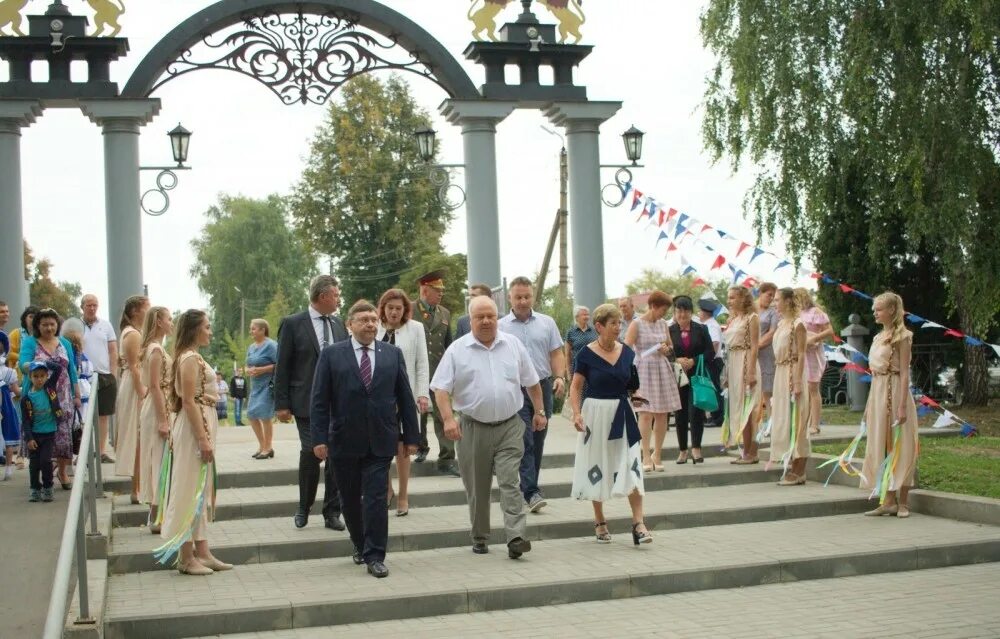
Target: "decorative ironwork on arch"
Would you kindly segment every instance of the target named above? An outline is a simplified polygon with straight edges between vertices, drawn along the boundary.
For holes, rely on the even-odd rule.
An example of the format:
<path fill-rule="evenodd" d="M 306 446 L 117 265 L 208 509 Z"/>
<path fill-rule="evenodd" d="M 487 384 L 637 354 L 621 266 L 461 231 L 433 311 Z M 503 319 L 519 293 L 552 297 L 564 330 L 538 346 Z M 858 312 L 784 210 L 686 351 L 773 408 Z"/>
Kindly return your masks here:
<path fill-rule="evenodd" d="M 433 81 L 447 90 L 435 76 L 434 71 L 420 56 L 399 46 L 398 35 L 382 36 L 361 28 L 358 15 L 332 11 L 321 14 L 308 14 L 300 8 L 296 14 L 269 12 L 247 16 L 235 30 L 225 35 L 217 33 L 208 35 L 196 46 L 185 50 L 167 66 L 165 74 L 153 87 L 153 91 L 171 80 L 197 70 L 214 69 L 235 71 L 255 79 L 266 86 L 287 105 L 297 102 L 323 104 L 346 80 L 363 73 L 379 70 L 410 71 Z M 202 58 L 199 53 L 209 54 Z"/>

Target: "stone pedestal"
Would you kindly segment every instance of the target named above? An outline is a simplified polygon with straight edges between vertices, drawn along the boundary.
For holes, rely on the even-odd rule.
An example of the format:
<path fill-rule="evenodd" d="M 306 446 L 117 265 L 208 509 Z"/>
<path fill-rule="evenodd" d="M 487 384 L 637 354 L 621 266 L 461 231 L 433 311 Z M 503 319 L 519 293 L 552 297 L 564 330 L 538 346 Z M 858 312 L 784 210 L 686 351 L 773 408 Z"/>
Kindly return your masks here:
<path fill-rule="evenodd" d="M 868 350 L 866 339 L 870 333 L 869 329 L 860 324 L 860 316 L 852 313 L 849 317 L 850 324 L 842 330 L 840 334 L 850 346 L 867 355 Z M 851 411 L 863 411 L 866 406 L 869 388 L 869 384 L 860 381 L 860 374 L 855 371 L 848 371 L 848 399 Z"/>

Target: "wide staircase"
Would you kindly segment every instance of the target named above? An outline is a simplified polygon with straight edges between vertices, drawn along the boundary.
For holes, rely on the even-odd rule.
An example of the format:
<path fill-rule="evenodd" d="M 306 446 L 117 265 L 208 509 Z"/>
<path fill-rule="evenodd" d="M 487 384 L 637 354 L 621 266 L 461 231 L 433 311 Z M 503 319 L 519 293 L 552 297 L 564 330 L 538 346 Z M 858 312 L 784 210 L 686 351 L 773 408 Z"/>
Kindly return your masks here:
<path fill-rule="evenodd" d="M 527 518 L 533 550 L 518 561 L 507 559 L 498 505 L 494 504 L 494 532 L 489 555 L 474 555 L 470 549 L 468 512 L 460 479 L 436 475 L 432 461 L 414 466 L 408 517 L 389 516 L 388 579 L 374 579 L 352 561 L 348 535 L 324 528 L 318 506 L 305 529 L 295 529 L 297 444 L 293 428 L 278 424 L 275 460 L 253 461 L 250 429 L 227 428 L 220 431 L 217 519 L 210 529 L 210 541 L 218 557 L 237 565 L 234 570 L 205 577 L 184 576 L 154 563 L 151 550 L 161 542 L 146 529 L 146 510 L 119 494 L 113 498 L 102 624 L 105 638 L 159 638 L 249 634 L 254 637 L 397 636 L 604 636 L 647 631 L 676 636 L 769 636 L 795 616 L 799 630 L 813 623 L 838 636 L 867 636 L 836 629 L 836 619 L 860 630 L 853 606 L 863 604 L 875 615 L 880 601 L 901 606 L 933 618 L 913 627 L 912 637 L 955 614 L 955 606 L 931 613 L 949 601 L 976 602 L 981 590 L 951 584 L 1000 584 L 1000 548 L 1000 527 L 914 513 L 909 520 L 861 517 L 872 505 L 859 489 L 813 481 L 798 487 L 777 487 L 778 470 L 732 464 L 718 449 L 718 428 L 706 431 L 705 464 L 677 465 L 673 431 L 668 436 L 664 471 L 646 475 L 645 521 L 655 536 L 652 545 L 632 546 L 629 507 L 624 499 L 606 503 L 606 516 L 614 538 L 610 546 L 594 543 L 591 505 L 569 498 L 575 433 L 566 420 L 555 418 L 550 429 L 541 481 L 549 506 Z M 1000 630 L 1000 613 L 989 603 L 973 621 Z M 847 442 L 854 428 L 826 427 L 823 438 Z M 125 493 L 126 484 L 114 479 L 105 488 Z"/>

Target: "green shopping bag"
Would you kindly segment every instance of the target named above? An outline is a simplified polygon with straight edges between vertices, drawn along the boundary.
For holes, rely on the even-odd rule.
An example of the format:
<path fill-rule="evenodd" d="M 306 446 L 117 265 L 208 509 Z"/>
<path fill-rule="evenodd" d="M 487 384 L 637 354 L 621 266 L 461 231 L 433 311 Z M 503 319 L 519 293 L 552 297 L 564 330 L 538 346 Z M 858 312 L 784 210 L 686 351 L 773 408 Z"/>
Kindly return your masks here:
<path fill-rule="evenodd" d="M 693 402 L 696 408 L 706 411 L 714 411 L 718 409 L 717 391 L 711 379 L 706 373 L 703 355 L 698 355 L 697 363 L 695 374 L 690 377 L 690 383 Z"/>

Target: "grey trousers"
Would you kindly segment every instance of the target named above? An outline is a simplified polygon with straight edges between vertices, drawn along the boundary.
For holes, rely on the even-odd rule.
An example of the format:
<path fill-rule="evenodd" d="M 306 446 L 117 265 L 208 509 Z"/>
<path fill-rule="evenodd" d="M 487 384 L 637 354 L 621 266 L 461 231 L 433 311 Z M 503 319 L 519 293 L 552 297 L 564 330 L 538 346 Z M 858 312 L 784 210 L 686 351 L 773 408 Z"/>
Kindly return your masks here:
<path fill-rule="evenodd" d="M 466 492 L 469 507 L 473 542 L 487 543 L 490 537 L 490 506 L 492 479 L 495 472 L 499 488 L 501 509 L 504 517 L 504 525 L 507 542 L 526 535 L 526 517 L 524 500 L 520 490 L 520 464 L 523 453 L 523 438 L 524 424 L 516 413 L 507 420 L 495 425 L 484 424 L 464 415 L 460 416 L 461 439 L 456 444 L 459 469 Z"/>

